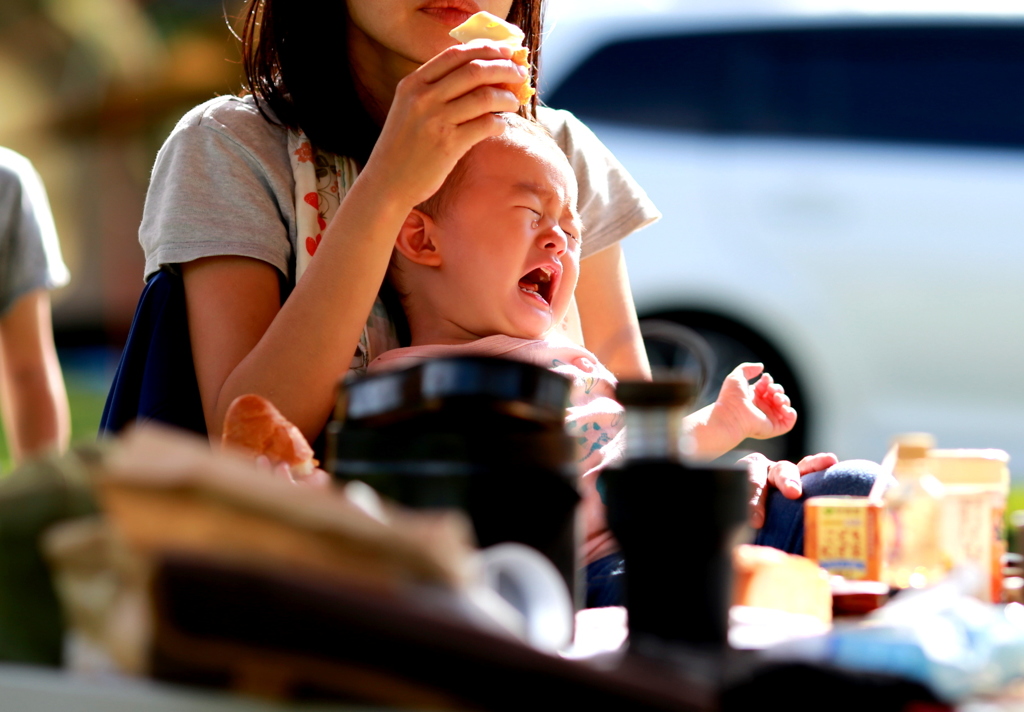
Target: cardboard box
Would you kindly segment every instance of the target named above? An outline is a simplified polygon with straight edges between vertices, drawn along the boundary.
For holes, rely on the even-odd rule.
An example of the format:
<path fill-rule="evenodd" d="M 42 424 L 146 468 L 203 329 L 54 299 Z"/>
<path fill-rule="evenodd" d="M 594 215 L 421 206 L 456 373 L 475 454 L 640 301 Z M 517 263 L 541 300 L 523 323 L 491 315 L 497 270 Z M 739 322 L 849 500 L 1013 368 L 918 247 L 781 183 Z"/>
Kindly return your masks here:
<path fill-rule="evenodd" d="M 838 575 L 850 580 L 881 580 L 883 557 L 881 534 L 881 518 L 883 511 L 881 503 L 865 497 L 845 496 L 810 497 L 805 503 L 805 555 L 833 575 Z"/>

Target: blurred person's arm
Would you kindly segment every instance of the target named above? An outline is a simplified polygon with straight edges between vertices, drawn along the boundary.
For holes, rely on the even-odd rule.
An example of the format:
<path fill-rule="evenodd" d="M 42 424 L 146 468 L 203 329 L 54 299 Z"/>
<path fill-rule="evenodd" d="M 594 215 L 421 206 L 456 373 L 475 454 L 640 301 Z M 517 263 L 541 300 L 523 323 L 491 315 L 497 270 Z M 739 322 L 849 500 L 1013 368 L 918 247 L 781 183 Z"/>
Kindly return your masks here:
<path fill-rule="evenodd" d="M 33 455 L 52 449 L 62 451 L 67 447 L 70 436 L 70 416 L 68 400 L 53 338 L 49 293 L 42 289 L 29 292 L 17 300 L 11 308 L 0 317 L 0 402 L 8 445 L 15 463 Z"/>

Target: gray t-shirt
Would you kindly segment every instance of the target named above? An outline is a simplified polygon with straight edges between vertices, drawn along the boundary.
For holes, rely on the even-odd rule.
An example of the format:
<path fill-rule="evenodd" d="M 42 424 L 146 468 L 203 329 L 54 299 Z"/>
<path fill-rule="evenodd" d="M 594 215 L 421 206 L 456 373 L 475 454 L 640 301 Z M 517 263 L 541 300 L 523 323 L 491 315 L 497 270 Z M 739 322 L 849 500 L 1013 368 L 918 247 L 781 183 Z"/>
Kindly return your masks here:
<path fill-rule="evenodd" d="M 39 289 L 53 289 L 69 283 L 69 273 L 63 261 L 48 199 L 41 179 L 27 158 L 6 148 L 0 147 L 0 316 L 4 315 L 20 297 Z"/>
<path fill-rule="evenodd" d="M 251 97 L 222 96 L 194 108 L 179 121 L 157 156 L 140 229 L 140 240 L 146 256 L 145 279 L 165 265 L 173 265 L 204 257 L 223 255 L 247 256 L 270 263 L 292 280 L 297 239 L 293 176 L 287 148 L 287 130 L 263 118 Z M 582 256 L 592 255 L 661 216 L 649 198 L 592 132 L 568 112 L 541 107 L 537 115 L 569 157 L 580 186 L 578 209 L 585 226 Z"/>

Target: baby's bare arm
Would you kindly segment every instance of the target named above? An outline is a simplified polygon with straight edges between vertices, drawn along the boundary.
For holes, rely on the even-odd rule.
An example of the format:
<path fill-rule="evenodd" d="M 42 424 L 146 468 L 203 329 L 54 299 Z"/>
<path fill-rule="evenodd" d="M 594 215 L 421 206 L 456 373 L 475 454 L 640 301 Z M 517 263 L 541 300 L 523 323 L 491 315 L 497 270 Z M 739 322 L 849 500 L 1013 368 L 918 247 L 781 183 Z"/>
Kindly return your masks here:
<path fill-rule="evenodd" d="M 725 379 L 716 402 L 688 416 L 684 421 L 684 430 L 693 440 L 694 454 L 701 459 L 713 459 L 734 448 L 747 438 L 766 439 L 787 433 L 796 422 L 797 414 L 782 386 L 774 382 L 769 374 L 763 372 L 763 364 L 744 363 L 737 367 Z M 752 385 L 750 379 L 758 378 Z"/>

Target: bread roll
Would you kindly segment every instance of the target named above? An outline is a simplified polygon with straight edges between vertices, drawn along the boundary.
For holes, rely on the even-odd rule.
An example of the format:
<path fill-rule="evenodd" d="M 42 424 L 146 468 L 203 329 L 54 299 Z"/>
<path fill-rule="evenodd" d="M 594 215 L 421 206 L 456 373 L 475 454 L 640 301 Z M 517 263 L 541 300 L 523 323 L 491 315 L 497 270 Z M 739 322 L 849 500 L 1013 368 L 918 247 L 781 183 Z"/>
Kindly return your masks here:
<path fill-rule="evenodd" d="M 448 34 L 461 43 L 483 40 L 508 46 L 513 50 L 512 61 L 517 64 L 529 68 L 529 50 L 522 45 L 525 35 L 521 29 L 487 12 L 478 12 Z M 526 105 L 535 93 L 528 76 L 522 82 L 499 85 L 515 94 L 521 105 Z"/>
<path fill-rule="evenodd" d="M 222 447 L 245 451 L 256 457 L 264 455 L 274 464 L 287 463 L 295 475 L 310 475 L 318 463 L 313 457 L 313 450 L 297 427 L 289 421 L 266 399 L 253 393 L 237 397 L 231 404 L 225 416 L 222 439 Z"/>
<path fill-rule="evenodd" d="M 750 545 L 740 545 L 734 552 L 735 577 L 733 603 L 737 605 L 761 607 L 814 616 L 826 623 L 832 620 L 832 598 L 828 573 L 812 561 L 802 556 L 792 555 L 771 547 Z"/>

